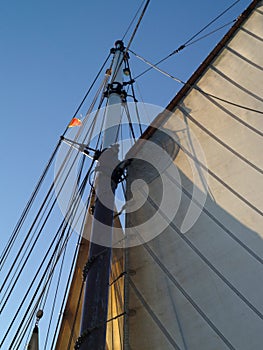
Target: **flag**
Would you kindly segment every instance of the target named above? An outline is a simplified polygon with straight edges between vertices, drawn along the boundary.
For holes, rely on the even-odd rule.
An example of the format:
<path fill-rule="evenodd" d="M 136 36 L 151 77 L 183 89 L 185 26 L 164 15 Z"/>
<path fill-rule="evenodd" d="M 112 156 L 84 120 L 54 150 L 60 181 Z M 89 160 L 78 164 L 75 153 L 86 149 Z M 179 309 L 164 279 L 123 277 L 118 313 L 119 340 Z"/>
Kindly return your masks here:
<path fill-rule="evenodd" d="M 30 341 L 28 345 L 27 350 L 39 350 L 39 346 L 38 333 L 38 326 L 36 325 L 33 331 Z"/>
<path fill-rule="evenodd" d="M 80 119 L 76 118 L 72 118 L 72 119 L 68 126 L 69 127 L 81 126 L 82 125 L 82 121 Z"/>

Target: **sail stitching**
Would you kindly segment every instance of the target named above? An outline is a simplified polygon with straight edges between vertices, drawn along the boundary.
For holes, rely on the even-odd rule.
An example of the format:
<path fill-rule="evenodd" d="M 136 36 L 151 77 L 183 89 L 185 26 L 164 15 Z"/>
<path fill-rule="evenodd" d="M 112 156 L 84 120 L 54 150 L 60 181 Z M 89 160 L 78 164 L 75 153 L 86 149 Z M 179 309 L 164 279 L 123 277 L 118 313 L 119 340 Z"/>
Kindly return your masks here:
<path fill-rule="evenodd" d="M 142 57 L 130 50 L 134 55 L 159 72 L 175 81 L 180 83 L 187 87 L 192 88 L 199 92 L 205 96 L 211 101 L 211 98 L 219 100 L 226 103 L 237 107 L 246 110 L 251 111 L 256 113 L 263 114 L 263 111 L 251 108 L 247 106 L 241 105 L 230 101 L 219 97 L 209 93 L 203 90 L 197 86 L 192 84 L 186 83 L 180 79 L 175 77 L 163 70 L 158 67 L 157 67 Z M 229 116 L 238 121 L 245 126 L 257 134 L 261 136 L 263 136 L 262 132 L 235 115 L 229 111 L 226 110 L 226 112 Z M 217 105 L 220 106 L 219 108 L 223 109 L 223 106 Z"/>
<path fill-rule="evenodd" d="M 244 296 L 226 277 L 218 270 L 192 242 L 183 234 L 181 232 L 179 229 L 165 214 L 155 203 L 153 199 L 149 196 L 148 196 L 147 200 L 160 214 L 175 231 L 182 239 L 203 261 L 235 294 L 261 319 L 263 320 L 263 314 Z M 142 190 L 140 191 L 147 197 L 146 191 Z"/>
<path fill-rule="evenodd" d="M 263 98 L 255 94 L 239 84 L 239 83 L 235 81 L 229 77 L 217 68 L 211 64 L 210 69 L 215 72 L 220 76 L 231 84 L 236 87 L 240 90 L 246 93 L 247 95 L 252 97 L 257 100 L 261 102 L 263 102 Z"/>
<path fill-rule="evenodd" d="M 252 32 L 245 28 L 242 28 L 240 29 L 249 35 L 260 41 L 263 41 L 263 38 L 260 37 Z"/>
<path fill-rule="evenodd" d="M 165 274 L 182 294 L 190 303 L 210 327 L 231 350 L 235 350 L 235 349 L 228 339 L 226 338 L 216 326 L 203 311 L 195 302 L 182 286 L 166 267 L 160 260 L 158 257 L 150 247 L 148 243 L 145 242 L 139 233 L 135 228 L 136 233 L 141 241 L 143 246 L 149 254 Z"/>
<path fill-rule="evenodd" d="M 166 170 L 165 174 L 169 179 L 172 182 L 180 189 L 181 189 L 184 194 L 193 202 L 200 208 L 201 208 L 206 215 L 210 218 L 221 228 L 235 241 L 243 248 L 253 257 L 260 263 L 263 264 L 263 259 L 245 244 L 232 232 L 220 221 L 207 209 L 202 205 L 194 198 L 192 197 L 191 193 L 187 191 L 184 187 L 173 178 L 170 175 Z"/>
<path fill-rule="evenodd" d="M 224 142 L 200 123 L 188 112 L 182 107 L 183 106 L 178 105 L 178 109 L 185 115 L 186 115 L 188 119 L 189 119 L 202 130 L 217 142 L 222 146 L 232 153 L 244 162 L 246 163 L 260 173 L 263 174 L 263 170 L 253 163 L 251 162 L 246 158 L 227 144 Z"/>
<path fill-rule="evenodd" d="M 227 46 L 224 48 L 235 56 L 239 57 L 241 59 L 257 69 L 262 71 L 263 69 L 263 67 L 257 64 L 249 59 L 232 48 L 228 46 Z"/>
<path fill-rule="evenodd" d="M 216 180 L 226 188 L 238 198 L 242 201 L 248 206 L 256 212 L 262 216 L 263 216 L 263 212 L 249 201 L 235 190 L 223 180 L 212 171 L 208 168 L 199 160 L 185 148 L 177 141 L 175 139 L 175 141 L 184 153 L 188 155 L 191 159 L 198 163 L 202 169 L 203 169 Z"/>
<path fill-rule="evenodd" d="M 234 119 L 252 131 L 260 136 L 263 136 L 263 132 L 262 132 L 258 129 L 257 129 L 243 120 L 236 115 L 225 108 L 220 104 L 214 100 L 218 100 L 242 109 L 261 114 L 263 114 L 263 111 L 261 111 L 245 106 L 241 106 L 241 105 L 224 99 L 214 95 L 206 92 L 196 86 L 190 86 L 192 87 L 198 91 L 210 101 L 216 105 L 216 106 L 222 110 L 232 118 Z"/>
<path fill-rule="evenodd" d="M 161 321 L 151 308 L 150 306 L 143 297 L 142 295 L 137 288 L 131 278 L 129 278 L 129 283 L 140 301 L 149 314 L 153 320 L 157 325 L 164 335 L 171 345 L 173 345 L 174 349 L 181 350 L 181 349 L 170 334 L 162 323 Z"/>

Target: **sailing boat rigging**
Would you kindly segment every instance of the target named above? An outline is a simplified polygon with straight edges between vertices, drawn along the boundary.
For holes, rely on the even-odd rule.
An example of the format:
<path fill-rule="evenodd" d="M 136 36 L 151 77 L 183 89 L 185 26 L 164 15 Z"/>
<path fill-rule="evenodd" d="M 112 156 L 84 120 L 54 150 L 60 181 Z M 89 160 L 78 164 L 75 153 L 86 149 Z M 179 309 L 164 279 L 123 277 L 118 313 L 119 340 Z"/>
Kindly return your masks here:
<path fill-rule="evenodd" d="M 24 242 L 19 248 L 16 260 L 10 265 L 4 279 L 2 311 L 6 308 L 22 273 L 41 237 L 49 244 L 42 262 L 27 287 L 21 303 L 14 312 L 14 317 L 7 327 L 2 342 L 4 348 L 19 349 L 33 330 L 37 311 L 44 309 L 44 316 L 38 321 L 40 332 L 46 309 L 50 309 L 51 321 L 54 316 L 55 303 L 47 304 L 48 295 L 57 296 L 60 284 L 52 285 L 55 274 L 61 278 L 71 237 L 76 247 L 72 263 L 68 263 L 68 287 L 64 291 L 60 311 L 63 315 L 55 325 L 52 340 L 46 338 L 44 348 L 60 349 L 85 348 L 85 341 L 100 328 L 101 343 L 96 339 L 91 348 L 103 349 L 105 340 L 108 349 L 249 349 L 259 349 L 262 343 L 261 329 L 263 317 L 261 298 L 262 292 L 262 210 L 259 190 L 262 184 L 262 158 L 260 154 L 262 143 L 262 97 L 259 92 L 262 81 L 262 1 L 252 1 L 252 3 L 165 109 L 139 106 L 133 87 L 133 78 L 127 59 L 123 68 L 113 59 L 109 68 L 109 56 L 100 71 L 107 69 L 103 80 L 80 127 L 65 130 L 1 257 L 1 268 L 7 260 L 9 253 L 15 246 L 15 240 L 53 162 L 56 162 L 54 180 L 46 192 L 44 201 L 28 228 Z M 94 237 L 90 232 L 98 201 L 95 197 L 100 161 L 115 140 L 119 144 L 118 155 L 122 160 L 117 167 L 116 151 L 111 157 L 113 170 L 126 203 L 110 209 L 106 217 L 114 221 L 112 253 L 110 259 L 108 242 L 99 253 L 95 252 L 95 259 L 103 253 L 111 262 L 110 277 L 103 277 L 108 295 L 108 305 L 93 325 L 84 320 L 80 330 L 81 316 L 86 278 L 92 270 L 94 259 L 86 261 L 88 248 L 101 244 L 100 237 Z M 104 117 L 114 109 L 113 117 L 122 118 L 105 127 Z M 119 101 L 104 109 L 102 104 L 111 94 Z M 142 125 L 143 115 L 153 114 L 150 127 Z M 147 64 L 174 79 L 171 74 L 144 59 Z M 120 41 L 118 42 L 112 53 L 126 52 Z M 127 74 L 126 81 L 115 76 L 124 69 Z M 60 214 L 61 220 L 54 231 L 54 221 Z M 87 285 L 86 294 L 90 296 L 93 288 Z M 135 103 L 129 104 L 125 99 L 128 95 Z M 133 49 L 130 53 L 142 58 Z M 75 232 L 85 232 L 81 235 L 74 236 Z M 90 306 L 97 307 L 93 299 Z M 123 134 L 118 140 L 116 133 Z M 94 268 L 94 279 L 98 276 Z M 121 216 L 125 212 L 125 222 Z"/>

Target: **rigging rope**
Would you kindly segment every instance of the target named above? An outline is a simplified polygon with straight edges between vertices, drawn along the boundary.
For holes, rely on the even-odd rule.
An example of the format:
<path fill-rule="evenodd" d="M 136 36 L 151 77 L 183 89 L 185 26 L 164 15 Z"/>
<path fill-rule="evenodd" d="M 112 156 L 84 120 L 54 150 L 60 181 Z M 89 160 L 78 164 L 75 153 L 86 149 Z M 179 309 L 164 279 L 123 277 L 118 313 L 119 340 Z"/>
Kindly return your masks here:
<path fill-rule="evenodd" d="M 184 45 L 187 45 L 189 43 L 195 38 L 202 32 L 206 29 L 212 24 L 225 14 L 227 12 L 239 2 L 241 1 L 239 0 L 238 0 L 233 3 L 226 9 L 222 12 L 216 17 L 205 26 L 198 32 L 194 35 L 188 40 L 186 41 Z"/>
<path fill-rule="evenodd" d="M 142 240 L 143 246 L 145 249 L 169 279 L 173 284 L 181 293 L 194 308 L 198 313 L 210 327 L 219 337 L 226 345 L 229 349 L 234 350 L 236 349 L 233 346 L 228 340 L 221 332 L 216 326 L 203 311 L 195 302 L 182 286 L 161 261 L 159 258 L 150 247 L 147 243 L 143 241 L 138 232 L 136 231 L 138 237 Z M 129 284 L 131 284 L 131 280 L 129 277 Z"/>
<path fill-rule="evenodd" d="M 250 107 L 239 104 L 234 103 L 230 101 L 206 92 L 200 88 L 198 86 L 187 83 L 176 77 L 168 73 L 162 69 L 151 63 L 147 60 L 141 56 L 137 54 L 131 50 L 128 50 L 138 58 L 159 72 L 177 82 L 183 84 L 181 85 L 187 86 L 196 90 L 202 94 L 206 96 L 214 98 L 226 103 L 240 108 L 246 110 L 261 114 L 263 114 L 263 111 L 251 108 Z M 237 117 L 234 118 L 253 131 L 263 137 L 263 133 L 259 130 L 250 125 L 241 119 Z"/>
<path fill-rule="evenodd" d="M 102 65 L 94 79 L 94 80 L 87 91 L 81 102 L 77 108 L 72 118 L 75 118 L 80 110 L 85 101 L 95 84 L 101 73 L 105 66 L 108 61 L 109 58 L 111 54 L 110 52 Z M 66 132 L 68 128 L 67 128 L 63 134 L 63 137 Z"/>
<path fill-rule="evenodd" d="M 9 239 L 7 244 L 1 254 L 0 261 L 0 270 L 1 270 L 7 258 L 7 256 L 12 248 L 16 240 L 20 230 L 26 218 L 40 188 L 54 159 L 61 144 L 61 139 L 56 146 L 37 184 L 26 206 L 21 215 L 20 219 L 19 219 L 11 236 Z M 102 65 L 81 102 L 77 108 L 72 118 L 76 117 L 79 111 L 95 84 L 97 80 L 105 66 L 108 61 L 110 53 Z M 68 130 L 67 126 L 62 135 L 63 137 Z"/>
<path fill-rule="evenodd" d="M 71 330 L 69 339 L 68 343 L 67 350 L 69 350 L 71 349 L 71 345 L 73 340 L 73 337 L 75 329 L 76 322 L 79 309 L 82 296 L 83 292 L 84 285 L 84 280 L 82 280 L 81 288 L 80 288 L 78 300 L 77 305 L 75 312 L 75 313 L 72 326 L 71 325 Z"/>
<path fill-rule="evenodd" d="M 155 66 L 157 66 L 175 54 L 177 54 L 181 51 L 186 47 L 191 45 L 196 42 L 214 33 L 219 30 L 236 21 L 237 20 L 234 20 L 224 25 L 204 36 L 194 41 L 192 40 L 194 39 L 212 24 L 221 17 L 227 12 L 241 0 L 237 0 L 225 10 L 221 13 L 214 19 L 211 21 L 184 43 L 185 44 L 180 45 L 177 49 L 173 51 L 162 59 L 155 63 Z M 136 79 L 140 77 L 152 69 L 154 67 L 151 67 L 141 73 L 134 78 Z"/>
<path fill-rule="evenodd" d="M 59 315 L 55 329 L 53 333 L 53 337 L 51 347 L 52 350 L 54 348 L 55 340 L 56 342 L 58 328 L 63 315 L 63 310 L 65 309 L 67 298 L 70 288 L 70 282 L 72 278 L 72 275 L 76 260 L 77 260 L 77 256 L 81 242 L 81 237 L 79 234 L 78 239 L 78 240 L 76 244 L 74 254 L 72 259 L 71 266 L 69 271 L 65 289 L 61 304 L 60 310 L 58 315 Z"/>
<path fill-rule="evenodd" d="M 55 188 L 55 184 L 63 173 L 63 171 L 61 175 L 62 168 L 64 172 L 66 163 L 69 159 L 71 148 L 68 153 L 57 174 L 55 179 L 51 185 L 47 194 L 28 232 L 26 237 L 19 250 L 17 256 L 7 274 L 3 284 L 1 290 L 3 289 L 7 281 L 11 276 L 11 273 L 15 266 L 18 260 L 17 260 L 22 252 L 28 239 L 44 208 L 52 192 L 53 197 L 53 189 Z M 21 268 L 21 273 L 25 266 L 31 252 L 32 252 L 35 245 L 45 224 L 53 209 L 56 201 L 55 199 L 38 235 L 24 263 Z M 2 310 L 5 306 L 14 288 L 17 281 L 21 274 L 18 274 L 16 279 L 13 283 L 11 290 L 6 299 Z M 45 175 L 53 160 L 61 142 L 60 140 L 58 145 L 49 162 L 44 175 Z M 105 78 L 104 81 L 96 95 L 93 101 L 92 106 L 93 107 L 98 97 L 98 93 L 103 89 L 106 83 Z M 67 175 L 57 195 L 60 193 L 67 179 Z M 72 167 L 77 158 L 77 154 L 68 172 L 69 174 Z M 97 79 L 98 75 L 97 74 L 96 78 L 91 86 L 92 87 Z M 88 92 L 80 105 L 81 106 L 88 94 Z M 100 73 L 108 59 L 104 63 L 99 73 Z M 40 179 L 44 179 L 43 175 Z M 80 107 L 79 107 L 75 114 L 76 114 Z M 87 91 L 90 92 L 91 88 Z M 64 132 L 63 136 L 66 133 Z M 46 207 L 45 211 L 48 208 Z M 5 293 L 4 297 L 7 294 Z M 42 218 L 44 214 L 43 212 Z M 9 289 L 10 283 L 8 287 Z M 39 188 L 39 186 L 36 187 Z"/>
<path fill-rule="evenodd" d="M 263 320 L 263 315 L 245 296 L 226 278 L 209 260 L 190 240 L 187 236 L 183 234 L 180 230 L 166 215 L 156 204 L 152 198 L 147 195 L 147 193 L 143 190 L 141 190 L 141 192 L 144 196 L 146 198 L 148 197 L 148 201 L 153 208 L 155 208 L 177 234 L 199 257 L 226 285 L 249 307 L 259 318 Z"/>
<path fill-rule="evenodd" d="M 182 350 L 170 334 L 159 318 L 149 305 L 146 300 L 139 291 L 137 287 L 135 285 L 131 278 L 129 278 L 129 283 L 133 290 L 145 309 L 148 313 L 152 319 L 156 324 L 160 330 L 161 330 L 165 337 L 173 347 L 173 348 L 177 350 Z"/>
<path fill-rule="evenodd" d="M 25 301 L 30 290 L 35 282 L 38 275 L 41 270 L 44 263 L 47 258 L 56 239 L 60 232 L 60 237 L 56 245 L 49 261 L 43 274 L 44 277 L 48 270 L 50 265 L 55 257 L 56 252 L 57 254 L 53 267 L 49 274 L 49 278 L 46 282 L 38 299 L 42 298 L 43 294 L 45 291 L 49 281 L 55 271 L 55 267 L 74 229 L 70 227 L 73 221 L 76 213 L 76 208 L 80 199 L 80 196 L 77 196 L 77 201 L 73 202 L 73 206 L 70 206 L 68 214 L 64 217 L 60 226 L 50 245 L 50 246 L 46 253 L 44 258 L 39 267 L 20 304 L 3 338 L 2 342 L 0 346 L 2 346 L 4 343 L 15 321 L 17 316 L 21 309 Z M 39 282 L 34 294 L 32 298 L 31 304 L 36 297 L 42 283 L 43 277 L 42 277 Z M 26 317 L 24 316 L 13 339 L 15 341 L 17 335 Z M 86 175 L 81 187 L 80 191 L 83 191 L 88 178 L 88 176 Z M 58 253 L 57 252 L 59 248 L 61 239 L 62 239 L 68 227 L 68 231 L 64 239 L 64 241 Z M 28 314 L 30 308 L 30 304 L 25 313 L 25 315 Z M 70 218 L 70 221 L 67 219 Z"/>
<path fill-rule="evenodd" d="M 128 52 L 129 49 L 133 40 L 138 29 L 144 15 L 150 2 L 150 0 L 147 0 L 145 5 L 139 18 L 134 30 L 133 31 L 133 32 L 130 38 L 126 48 L 125 51 L 126 52 Z"/>
<path fill-rule="evenodd" d="M 175 178 L 171 177 L 167 171 L 165 171 L 165 174 L 174 185 L 178 188 L 193 202 L 216 224 L 218 226 L 235 241 L 244 249 L 248 252 L 247 253 L 257 260 L 259 263 L 263 264 L 263 259 L 250 248 L 245 244 L 229 229 L 219 220 L 204 206 L 194 198 L 193 197 L 191 193 L 184 187 L 183 187 L 181 183 L 177 182 Z"/>
<path fill-rule="evenodd" d="M 27 321 L 26 323 L 25 321 L 24 327 L 20 330 L 20 334 L 17 337 L 12 345 L 13 346 L 12 350 L 20 350 L 21 348 L 20 346 L 22 342 L 24 337 L 25 337 L 27 332 L 28 332 L 28 334 L 26 343 L 27 345 L 32 334 L 32 330 L 34 327 L 36 322 L 34 318 L 35 315 L 38 308 L 37 304 L 36 306 L 32 309 Z"/>
<path fill-rule="evenodd" d="M 21 247 L 20 248 L 15 260 L 13 262 L 9 271 L 6 276 L 2 285 L 1 290 L 2 291 L 9 278 L 12 276 L 11 273 L 17 263 L 19 257 L 22 252 L 27 241 L 44 207 L 54 187 L 57 180 L 61 174 L 61 172 L 63 169 L 64 161 L 61 166 L 57 175 L 55 179 L 51 185 L 47 194 L 31 226 Z M 53 202 L 44 221 L 34 242 L 28 254 L 26 259 L 20 269 L 20 273 L 17 276 L 17 277 L 13 283 L 13 286 L 7 297 L 1 310 L 1 313 L 4 308 L 13 290 L 18 279 L 21 275 L 21 273 L 23 270 L 36 243 L 40 236 L 40 235 L 44 228 L 54 208 L 57 201 L 57 197 L 56 197 Z M 57 191 L 57 196 L 59 196 L 66 182 L 68 174 L 69 174 L 77 157 L 78 156 L 76 156 L 73 163 L 68 171 L 68 173 L 63 182 L 58 192 Z M 92 167 L 94 163 L 93 161 L 91 167 Z"/>
<path fill-rule="evenodd" d="M 144 3 L 144 0 L 143 0 L 141 4 L 135 14 L 128 27 L 127 28 L 127 29 L 124 34 L 121 40 L 124 41 L 125 38 L 134 22 Z"/>
<path fill-rule="evenodd" d="M 52 163 L 55 157 L 61 143 L 61 141 L 59 141 L 55 148 L 37 184 L 32 194 L 17 223 L 10 237 L 10 238 L 1 255 L 0 262 L 0 270 L 1 270 L 6 260 L 8 254 L 12 248 L 19 233 L 19 231 L 25 220 L 32 206 L 33 202 L 36 197 L 43 182 Z"/>
<path fill-rule="evenodd" d="M 229 26 L 237 21 L 236 19 L 233 20 L 221 26 L 205 35 L 204 35 L 188 44 L 185 45 L 185 47 L 191 46 L 192 45 L 196 43 L 217 32 L 224 28 Z"/>
<path fill-rule="evenodd" d="M 183 152 L 189 156 L 194 162 L 198 163 L 200 167 L 204 170 L 222 185 L 226 188 L 233 194 L 248 206 L 253 210 L 262 216 L 263 216 L 263 212 L 249 201 L 246 198 L 236 191 L 229 185 L 212 171 L 208 168 L 192 154 L 184 147 L 177 141 L 175 139 L 175 141 L 179 148 L 181 148 Z"/>
<path fill-rule="evenodd" d="M 263 170 L 256 165 L 250 161 L 245 157 L 241 154 L 235 150 L 210 131 L 204 126 L 199 122 L 189 113 L 183 108 L 180 106 L 178 106 L 178 109 L 190 120 L 208 135 L 218 143 L 225 148 L 230 152 L 247 164 L 261 174 L 263 174 Z"/>
<path fill-rule="evenodd" d="M 56 299 L 58 294 L 59 287 L 60 285 L 63 268 L 65 266 L 63 266 L 65 259 L 67 248 L 67 244 L 66 244 L 61 261 L 61 265 L 59 270 L 58 277 L 57 285 L 55 290 L 54 297 L 53 301 L 49 318 L 49 322 L 47 330 L 46 335 L 44 346 L 44 350 L 46 350 L 47 347 L 50 330 L 53 319 L 54 312 L 56 303 Z M 47 290 L 47 296 L 48 294 L 48 288 Z M 50 282 L 49 286 L 51 284 Z M 53 275 L 54 277 L 54 274 Z"/>
<path fill-rule="evenodd" d="M 135 103 L 136 116 L 137 118 L 140 131 L 141 135 L 143 134 L 142 129 L 141 122 L 139 114 L 137 102 L 138 102 L 135 95 L 135 90 L 132 82 L 131 86 L 132 94 L 134 103 Z M 134 79 L 132 77 L 131 71 L 128 59 L 127 61 L 127 65 L 129 72 L 129 77 L 130 81 L 134 81 Z"/>

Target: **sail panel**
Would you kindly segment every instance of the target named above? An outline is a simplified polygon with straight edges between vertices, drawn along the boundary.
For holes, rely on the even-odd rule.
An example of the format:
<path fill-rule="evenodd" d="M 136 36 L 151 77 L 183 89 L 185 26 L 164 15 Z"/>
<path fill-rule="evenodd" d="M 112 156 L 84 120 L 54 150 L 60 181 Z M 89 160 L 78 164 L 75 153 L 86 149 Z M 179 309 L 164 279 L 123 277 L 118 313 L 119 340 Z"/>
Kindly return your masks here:
<path fill-rule="evenodd" d="M 141 174 L 148 186 L 147 201 L 137 212 L 127 214 L 127 226 L 132 227 L 143 244 L 129 249 L 129 268 L 137 273 L 129 278 L 129 308 L 136 311 L 134 317 L 128 317 L 128 328 L 129 344 L 132 349 L 158 349 L 162 348 L 197 349 L 259 349 L 262 343 L 263 308 L 262 303 L 263 224 L 262 215 L 263 210 L 261 197 L 263 160 L 261 152 L 263 145 L 262 132 L 263 128 L 262 117 L 262 79 L 263 23 L 262 19 L 263 1 L 254 1 L 237 26 L 228 33 L 216 50 L 168 106 L 172 113 L 158 116 L 154 125 L 170 134 L 179 145 L 180 150 L 170 167 L 175 166 L 179 175 L 171 180 L 170 187 L 178 187 L 178 198 L 168 197 L 169 204 L 174 210 L 174 217 L 170 221 L 166 212 L 158 213 L 167 224 L 162 233 L 152 241 L 146 241 L 138 227 L 156 212 L 163 194 L 160 179 L 170 168 L 166 168 L 160 176 L 149 181 L 149 175 Z M 131 192 L 131 185 L 140 172 L 139 163 L 134 160 L 128 168 L 128 197 L 136 200 L 136 192 Z M 144 154 L 148 142 L 136 149 L 137 155 Z M 154 140 L 155 132 L 151 130 L 145 133 L 145 138 Z M 143 337 L 150 328 L 154 330 L 148 338 Z M 149 236 L 155 227 L 148 224 Z"/>
<path fill-rule="evenodd" d="M 123 343 L 124 313 L 124 296 L 123 292 L 124 288 L 124 258 L 122 249 L 113 249 L 112 254 L 111 272 L 110 283 L 109 295 L 108 308 L 108 320 L 106 337 L 107 345 L 107 349 L 114 349 L 119 350 L 123 349 Z"/>

